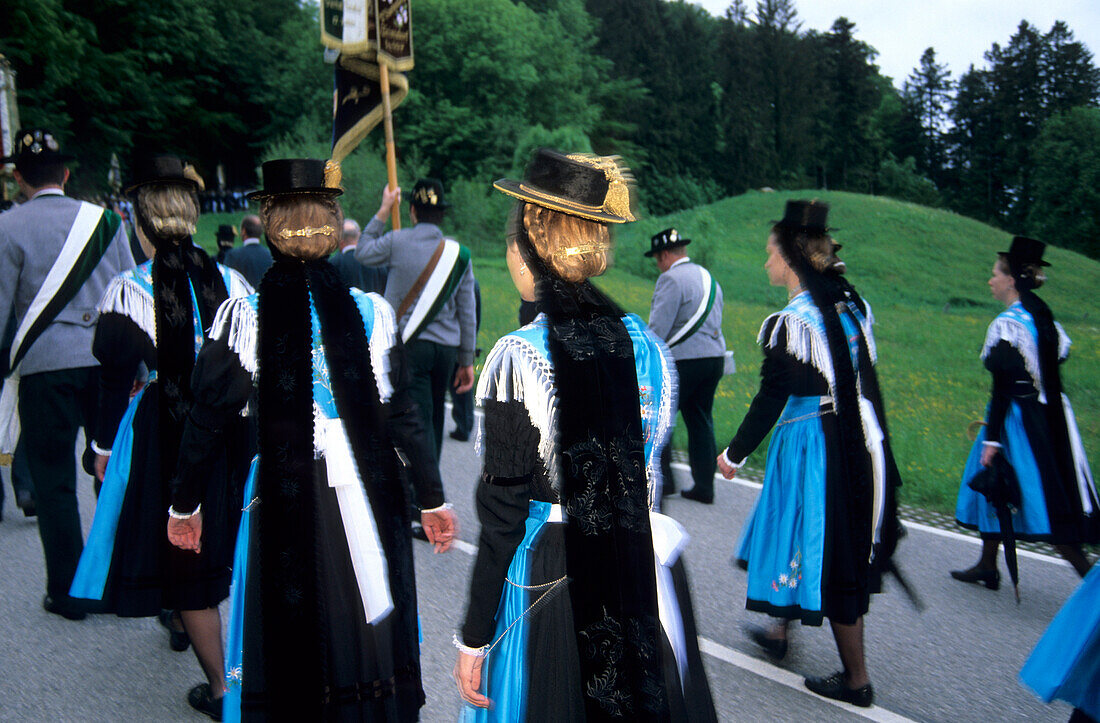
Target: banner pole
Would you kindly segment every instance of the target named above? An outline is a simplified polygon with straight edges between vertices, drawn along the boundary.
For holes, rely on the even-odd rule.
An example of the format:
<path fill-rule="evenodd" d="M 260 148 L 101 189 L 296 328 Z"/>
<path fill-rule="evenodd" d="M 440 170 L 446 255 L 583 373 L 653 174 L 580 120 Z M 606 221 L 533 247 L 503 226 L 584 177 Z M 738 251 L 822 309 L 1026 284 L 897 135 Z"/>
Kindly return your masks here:
<path fill-rule="evenodd" d="M 386 161 L 388 177 L 388 186 L 392 190 L 398 187 L 397 176 L 395 146 L 393 129 L 388 67 L 384 62 L 379 62 L 380 80 L 384 118 L 384 129 L 386 152 Z M 392 228 L 397 229 L 401 228 L 399 204 L 394 204 L 391 218 Z"/>

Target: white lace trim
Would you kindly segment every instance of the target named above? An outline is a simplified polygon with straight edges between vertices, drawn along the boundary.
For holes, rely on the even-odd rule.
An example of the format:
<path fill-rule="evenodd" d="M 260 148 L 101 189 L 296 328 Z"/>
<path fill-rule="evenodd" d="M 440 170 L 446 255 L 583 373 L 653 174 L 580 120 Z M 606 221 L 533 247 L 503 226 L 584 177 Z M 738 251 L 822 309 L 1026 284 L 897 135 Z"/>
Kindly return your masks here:
<path fill-rule="evenodd" d="M 988 328 L 986 338 L 980 356 L 983 361 L 987 358 L 991 350 L 1001 341 L 1005 341 L 1018 351 L 1024 362 L 1025 368 L 1032 380 L 1032 384 L 1039 394 L 1039 401 L 1045 404 L 1046 400 L 1043 388 L 1043 379 L 1038 357 L 1037 343 L 1034 336 L 1026 324 L 1017 319 L 1002 315 L 995 318 Z"/>
<path fill-rule="evenodd" d="M 1072 341 L 1059 322 L 1053 322 L 1059 338 L 1059 359 L 1066 359 L 1069 355 Z"/>
<path fill-rule="evenodd" d="M 487 357 L 478 384 L 476 397 L 479 401 L 490 400 L 501 402 L 518 401 L 523 403 L 533 424 L 540 433 L 539 453 L 552 484 L 558 480 L 559 460 L 558 441 L 556 436 L 557 422 L 557 401 L 553 370 L 548 360 L 540 354 L 532 344 L 516 336 L 505 336 L 496 343 Z M 475 447 L 478 454 L 484 453 L 484 428 L 482 419 L 478 426 Z"/>
<path fill-rule="evenodd" d="M 217 340 L 228 335 L 227 346 L 238 355 L 242 367 L 255 378 L 258 369 L 257 358 L 258 316 L 256 311 L 245 296 L 227 299 L 219 308 L 212 325 L 210 339 Z"/>
<path fill-rule="evenodd" d="M 655 435 L 656 440 L 664 439 L 664 445 L 659 446 L 655 445 L 647 465 L 648 487 L 648 501 L 650 510 L 656 509 L 656 490 L 659 483 L 663 484 L 660 453 L 664 446 L 671 443 L 671 435 L 675 420 L 675 414 L 678 407 L 678 375 L 674 373 L 675 363 L 668 346 L 655 335 L 646 335 L 655 340 L 661 353 L 662 367 L 662 388 L 657 413 Z"/>
<path fill-rule="evenodd" d="M 868 347 L 869 355 L 872 364 L 877 364 L 877 347 L 874 339 L 873 328 L 875 322 L 873 313 L 870 304 L 864 300 L 865 312 L 864 322 L 861 324 L 866 342 Z"/>
<path fill-rule="evenodd" d="M 769 316 L 762 325 L 756 342 L 768 348 L 776 348 L 780 331 L 785 327 L 787 332 L 786 352 L 803 363 L 808 363 L 820 372 L 827 382 L 831 395 L 835 396 L 835 376 L 831 357 L 827 343 L 807 321 L 797 314 L 781 311 Z M 771 319 L 776 319 L 769 337 L 765 340 L 765 332 Z"/>
<path fill-rule="evenodd" d="M 131 319 L 149 338 L 156 346 L 156 330 L 154 300 L 151 294 L 133 277 L 132 272 L 125 272 L 114 277 L 105 290 L 99 306 L 99 313 L 111 312 L 123 315 Z"/>
<path fill-rule="evenodd" d="M 366 295 L 372 300 L 374 312 L 373 328 L 369 342 L 372 364 L 380 398 L 383 404 L 391 399 L 393 392 L 393 385 L 391 377 L 391 369 L 390 352 L 396 341 L 396 324 L 392 308 L 385 299 L 376 293 L 371 292 Z"/>
<path fill-rule="evenodd" d="M 237 297 L 249 296 L 257 292 L 240 273 L 234 269 L 220 264 L 218 266 L 222 269 L 223 273 L 228 272 L 229 280 L 229 284 L 227 284 L 227 294 L 230 298 Z"/>

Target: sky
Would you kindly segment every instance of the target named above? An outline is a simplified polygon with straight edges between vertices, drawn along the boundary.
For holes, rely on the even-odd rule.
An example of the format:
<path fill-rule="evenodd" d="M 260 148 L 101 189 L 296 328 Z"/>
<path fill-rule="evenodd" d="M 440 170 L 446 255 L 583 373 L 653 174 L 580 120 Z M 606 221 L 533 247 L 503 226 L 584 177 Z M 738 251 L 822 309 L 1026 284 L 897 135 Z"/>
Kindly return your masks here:
<path fill-rule="evenodd" d="M 921 54 L 928 46 L 935 49 L 938 63 L 945 63 L 956 81 L 970 66 L 985 67 L 984 54 L 995 42 L 1005 46 L 1021 20 L 1026 20 L 1045 34 L 1057 19 L 1066 21 L 1076 40 L 1083 42 L 1096 57 L 1100 55 L 1100 0 L 795 0 L 803 30 L 827 31 L 837 17 L 844 16 L 856 24 L 855 36 L 878 50 L 876 62 L 883 74 L 892 78 L 898 88 L 919 63 Z M 689 0 L 718 16 L 723 15 L 730 0 Z M 750 12 L 755 8 L 756 0 L 746 0 Z M 1100 65 L 1100 56 L 1093 60 Z"/>

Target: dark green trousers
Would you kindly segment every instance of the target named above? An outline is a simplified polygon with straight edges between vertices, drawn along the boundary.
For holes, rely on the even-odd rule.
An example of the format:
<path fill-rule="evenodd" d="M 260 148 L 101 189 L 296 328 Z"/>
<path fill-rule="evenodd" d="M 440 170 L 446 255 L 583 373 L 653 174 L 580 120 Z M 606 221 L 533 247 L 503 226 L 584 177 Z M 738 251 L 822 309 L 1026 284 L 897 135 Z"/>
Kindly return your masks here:
<path fill-rule="evenodd" d="M 90 426 L 94 416 L 98 391 L 99 367 L 85 367 L 32 374 L 20 378 L 19 411 L 23 443 L 35 493 L 39 530 L 46 562 L 47 593 L 56 599 L 66 599 L 83 547 L 83 541 L 76 494 L 76 465 L 75 448 L 78 428 Z"/>
<path fill-rule="evenodd" d="M 446 391 L 453 382 L 458 348 L 445 346 L 430 341 L 414 340 L 406 346 L 409 374 L 409 395 L 418 406 L 425 428 L 430 435 L 434 435 L 434 449 L 437 463 L 440 456 L 443 436 L 444 416 L 444 400 Z"/>

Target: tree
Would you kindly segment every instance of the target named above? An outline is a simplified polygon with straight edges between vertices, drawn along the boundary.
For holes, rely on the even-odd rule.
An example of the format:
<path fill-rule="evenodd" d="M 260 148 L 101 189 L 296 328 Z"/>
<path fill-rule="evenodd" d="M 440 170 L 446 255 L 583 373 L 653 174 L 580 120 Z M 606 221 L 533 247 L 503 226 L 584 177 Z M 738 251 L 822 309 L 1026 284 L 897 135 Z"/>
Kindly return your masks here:
<path fill-rule="evenodd" d="M 921 153 L 918 157 L 918 168 L 935 180 L 942 179 L 946 158 L 943 136 L 953 85 L 950 78 L 951 73 L 945 65 L 937 63 L 934 48 L 929 47 L 922 54 L 919 66 L 911 73 L 904 86 L 903 94 L 919 120 L 922 134 L 921 143 Z"/>
<path fill-rule="evenodd" d="M 1035 166 L 1033 176 L 1034 201 L 1029 210 L 1027 228 L 1030 233 L 1048 242 L 1084 253 L 1094 258 L 1100 257 L 1100 108 L 1080 106 L 1066 112 L 1052 116 L 1043 126 L 1034 148 Z"/>

